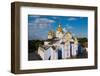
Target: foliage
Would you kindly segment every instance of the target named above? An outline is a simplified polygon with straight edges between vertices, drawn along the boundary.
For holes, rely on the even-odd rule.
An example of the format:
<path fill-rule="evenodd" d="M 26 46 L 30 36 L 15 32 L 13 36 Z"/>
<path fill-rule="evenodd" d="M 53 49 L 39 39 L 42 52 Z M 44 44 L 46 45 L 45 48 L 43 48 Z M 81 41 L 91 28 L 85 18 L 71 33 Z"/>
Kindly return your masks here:
<path fill-rule="evenodd" d="M 44 43 L 44 41 L 40 40 L 29 40 L 28 43 L 28 48 L 29 52 L 33 52 L 38 50 L 39 45 Z"/>
<path fill-rule="evenodd" d="M 86 38 L 78 38 L 79 43 L 84 47 L 87 47 L 88 39 Z"/>

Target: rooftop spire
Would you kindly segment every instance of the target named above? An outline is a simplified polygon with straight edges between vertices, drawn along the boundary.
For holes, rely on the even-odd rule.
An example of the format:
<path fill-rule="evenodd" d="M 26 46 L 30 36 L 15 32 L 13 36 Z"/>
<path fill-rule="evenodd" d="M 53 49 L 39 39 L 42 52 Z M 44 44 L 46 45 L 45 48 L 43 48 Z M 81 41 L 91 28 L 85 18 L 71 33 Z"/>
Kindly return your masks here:
<path fill-rule="evenodd" d="M 63 30 L 60 23 L 59 25 L 58 23 L 58 26 L 57 31 L 62 32 Z"/>
<path fill-rule="evenodd" d="M 61 24 L 59 24 L 59 27 L 61 27 Z"/>

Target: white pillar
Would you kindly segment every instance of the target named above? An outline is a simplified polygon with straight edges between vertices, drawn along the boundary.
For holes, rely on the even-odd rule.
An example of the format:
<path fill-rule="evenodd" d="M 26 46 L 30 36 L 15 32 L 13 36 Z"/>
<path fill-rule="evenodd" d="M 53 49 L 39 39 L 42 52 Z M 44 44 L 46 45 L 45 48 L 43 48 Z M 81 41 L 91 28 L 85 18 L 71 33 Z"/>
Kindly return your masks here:
<path fill-rule="evenodd" d="M 70 43 L 66 45 L 65 43 L 64 50 L 65 54 L 64 55 L 65 60 L 66 58 L 70 58 Z"/>
<path fill-rule="evenodd" d="M 43 60 L 44 60 L 44 51 L 40 46 L 38 49 L 38 53 Z"/>
<path fill-rule="evenodd" d="M 51 55 L 51 48 L 48 48 L 48 49 L 44 51 L 44 60 L 49 60 L 49 59 Z"/>
<path fill-rule="evenodd" d="M 57 50 L 55 50 L 51 49 L 51 58 L 49 59 L 53 60 L 57 60 L 58 59 L 58 55 Z"/>
<path fill-rule="evenodd" d="M 62 51 L 62 59 L 65 59 L 65 54 L 64 45 L 61 45 Z"/>
<path fill-rule="evenodd" d="M 75 57 L 76 57 L 78 48 L 78 45 L 72 44 L 72 56 Z"/>

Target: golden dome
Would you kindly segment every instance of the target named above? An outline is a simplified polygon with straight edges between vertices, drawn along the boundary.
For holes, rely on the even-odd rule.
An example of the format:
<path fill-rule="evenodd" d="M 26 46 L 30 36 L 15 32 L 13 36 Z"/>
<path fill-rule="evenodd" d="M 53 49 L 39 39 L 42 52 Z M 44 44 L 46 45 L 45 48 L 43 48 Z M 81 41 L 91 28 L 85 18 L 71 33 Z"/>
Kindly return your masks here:
<path fill-rule="evenodd" d="M 49 34 L 51 35 L 52 33 L 51 29 L 48 33 Z"/>
<path fill-rule="evenodd" d="M 78 44 L 78 40 L 75 36 L 74 40 L 74 44 Z"/>
<path fill-rule="evenodd" d="M 71 32 L 67 32 L 66 35 L 66 40 L 71 40 L 72 38 Z"/>
<path fill-rule="evenodd" d="M 61 25 L 59 23 L 59 28 L 58 26 L 57 31 L 62 32 L 63 31 Z"/>
<path fill-rule="evenodd" d="M 50 30 L 48 33 L 48 35 L 53 35 L 54 33 L 54 31 Z"/>
<path fill-rule="evenodd" d="M 71 32 L 68 31 L 66 34 L 70 34 L 71 36 Z"/>

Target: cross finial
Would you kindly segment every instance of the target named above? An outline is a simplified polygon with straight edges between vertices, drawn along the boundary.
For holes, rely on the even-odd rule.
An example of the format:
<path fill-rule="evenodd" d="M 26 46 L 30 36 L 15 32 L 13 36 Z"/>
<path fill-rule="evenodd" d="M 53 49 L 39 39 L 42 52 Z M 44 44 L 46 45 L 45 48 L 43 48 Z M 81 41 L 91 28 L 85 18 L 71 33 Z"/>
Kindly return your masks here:
<path fill-rule="evenodd" d="M 59 24 L 59 27 L 61 27 L 61 24 Z"/>

